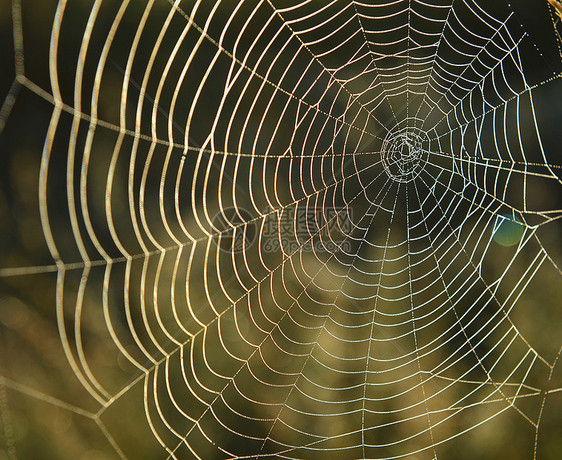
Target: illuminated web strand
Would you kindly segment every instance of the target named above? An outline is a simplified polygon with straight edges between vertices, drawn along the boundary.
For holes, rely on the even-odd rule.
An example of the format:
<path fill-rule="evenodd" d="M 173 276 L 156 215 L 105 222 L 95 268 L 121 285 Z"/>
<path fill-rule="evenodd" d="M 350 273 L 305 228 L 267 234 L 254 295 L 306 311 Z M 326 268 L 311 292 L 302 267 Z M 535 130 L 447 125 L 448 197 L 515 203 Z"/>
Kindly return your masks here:
<path fill-rule="evenodd" d="M 5 132 L 23 91 L 36 95 L 52 107 L 38 178 L 39 215 L 53 264 L 0 268 L 0 279 L 56 273 L 56 329 L 71 370 L 99 410 L 94 413 L 0 375 L 2 386 L 94 421 L 121 459 L 128 453 L 102 419 L 142 385 L 144 421 L 166 458 L 305 458 L 332 453 L 365 458 L 406 458 L 423 453 L 438 459 L 443 445 L 503 414 L 509 412 L 536 430 L 534 456 L 547 397 L 558 356 L 544 355 L 519 326 L 513 313 L 543 270 L 561 271 L 538 232 L 556 225 L 562 211 L 558 205 L 541 209 L 529 184 L 536 181 L 549 190 L 560 186 L 559 168 L 545 142 L 539 100 L 544 89 L 559 84 L 560 74 L 548 68 L 533 34 L 523 29 L 509 3 L 494 10 L 483 1 L 395 0 L 385 2 L 297 0 L 279 5 L 273 0 L 251 2 L 147 0 L 134 16 L 132 3 L 124 0 L 113 13 L 98 0 L 87 11 L 71 68 L 64 64 L 66 31 L 73 19 L 72 2 L 59 1 L 50 34 L 50 90 L 42 89 L 25 70 L 20 2 L 12 2 L 16 77 L 0 109 L 0 134 Z M 86 317 L 95 304 L 111 345 L 134 369 L 116 388 L 98 368 L 88 343 Z M 492 275 L 500 223 L 512 222 L 521 233 Z M 106 97 L 112 86 L 118 95 L 116 115 L 108 115 Z M 531 77 L 529 53 L 546 66 L 539 78 Z M 537 403 L 538 415 L 521 401 Z"/>

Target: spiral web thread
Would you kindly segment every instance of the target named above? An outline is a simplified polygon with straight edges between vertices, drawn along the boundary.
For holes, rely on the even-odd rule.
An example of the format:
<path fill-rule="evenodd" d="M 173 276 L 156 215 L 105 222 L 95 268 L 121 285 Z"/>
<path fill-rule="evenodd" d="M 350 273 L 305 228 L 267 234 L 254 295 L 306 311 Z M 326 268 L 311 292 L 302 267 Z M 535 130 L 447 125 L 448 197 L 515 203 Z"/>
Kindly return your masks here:
<path fill-rule="evenodd" d="M 560 86 L 560 50 L 555 33 L 555 16 L 546 3 L 536 8 L 549 24 L 544 43 L 526 30 L 510 3 L 473 0 L 321 1 L 148 1 L 134 7 L 128 2 L 58 2 L 52 24 L 49 54 L 50 88 L 43 88 L 27 75 L 21 2 L 13 0 L 15 80 L 0 112 L 0 129 L 8 133 L 11 114 L 23 93 L 34 93 L 52 106 L 37 179 L 40 220 L 53 264 L 1 268 L 2 279 L 56 274 L 56 324 L 66 359 L 97 410 L 72 403 L 4 376 L 1 385 L 95 421 L 121 458 L 128 455 L 104 420 L 123 399 L 141 408 L 144 416 L 127 423 L 146 424 L 167 458 L 320 458 L 331 450 L 346 458 L 437 458 L 448 443 L 508 411 L 536 433 L 529 457 L 540 451 L 539 427 L 544 409 L 561 388 L 551 382 L 560 350 L 560 338 L 550 337 L 553 353 L 539 351 L 512 316 L 540 275 L 559 283 L 560 269 L 538 232 L 558 225 L 560 206 L 544 207 L 539 190 L 560 194 L 560 161 L 543 138 L 546 90 Z M 104 339 L 130 367 L 112 372 L 100 368 L 90 354 L 95 340 L 88 323 L 100 322 Z"/>

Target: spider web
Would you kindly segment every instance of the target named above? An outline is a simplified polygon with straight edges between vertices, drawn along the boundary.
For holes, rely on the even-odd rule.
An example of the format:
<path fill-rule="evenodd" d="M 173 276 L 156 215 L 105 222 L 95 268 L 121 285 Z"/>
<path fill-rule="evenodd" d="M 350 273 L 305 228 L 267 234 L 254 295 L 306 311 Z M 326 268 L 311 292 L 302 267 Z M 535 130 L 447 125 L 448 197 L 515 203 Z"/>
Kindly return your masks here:
<path fill-rule="evenodd" d="M 5 147 L 9 230 L 0 273 L 4 293 L 3 324 L 7 329 L 29 330 L 46 353 L 60 354 L 52 373 L 43 369 L 41 349 L 30 359 L 3 358 L 0 401 L 7 458 L 16 457 L 18 445 L 8 404 L 20 395 L 67 412 L 93 426 L 119 457 L 210 458 L 323 458 L 332 452 L 343 458 L 461 458 L 454 443 L 488 426 L 520 424 L 525 458 L 547 457 L 539 428 L 556 420 L 561 385 L 556 366 L 561 349 L 559 336 L 561 176 L 558 132 L 561 58 L 555 13 L 544 1 L 530 8 L 505 1 L 397 0 L 388 2 L 263 0 L 232 2 L 224 1 L 66 2 L 33 10 L 12 1 L 14 76 L 0 112 L 0 131 Z M 43 322 L 20 319 L 30 306 L 42 312 Z M 49 31 L 34 32 L 29 16 L 48 22 Z"/>

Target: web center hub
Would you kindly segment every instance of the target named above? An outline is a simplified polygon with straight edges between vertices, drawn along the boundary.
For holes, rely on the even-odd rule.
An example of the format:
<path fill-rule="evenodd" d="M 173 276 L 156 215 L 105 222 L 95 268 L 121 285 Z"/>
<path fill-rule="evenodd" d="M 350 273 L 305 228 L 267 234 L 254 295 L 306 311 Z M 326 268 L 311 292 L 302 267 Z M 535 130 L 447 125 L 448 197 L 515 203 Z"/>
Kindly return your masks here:
<path fill-rule="evenodd" d="M 429 142 L 427 134 L 419 129 L 411 128 L 404 128 L 398 131 L 392 131 L 388 133 L 383 143 L 381 158 L 384 168 L 390 178 L 396 181 L 404 183 L 412 180 L 420 174 L 427 162 L 429 153 L 427 149 Z"/>

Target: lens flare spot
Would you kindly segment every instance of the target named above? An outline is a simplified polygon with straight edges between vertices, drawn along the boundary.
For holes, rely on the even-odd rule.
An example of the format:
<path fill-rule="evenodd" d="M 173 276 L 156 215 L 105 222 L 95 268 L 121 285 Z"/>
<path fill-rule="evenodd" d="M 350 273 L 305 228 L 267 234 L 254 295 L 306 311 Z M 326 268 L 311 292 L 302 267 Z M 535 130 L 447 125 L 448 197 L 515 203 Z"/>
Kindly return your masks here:
<path fill-rule="evenodd" d="M 493 229 L 493 238 L 496 243 L 506 247 L 514 246 L 520 242 L 524 233 L 525 227 L 521 221 L 513 216 L 505 214 L 497 217 Z"/>

